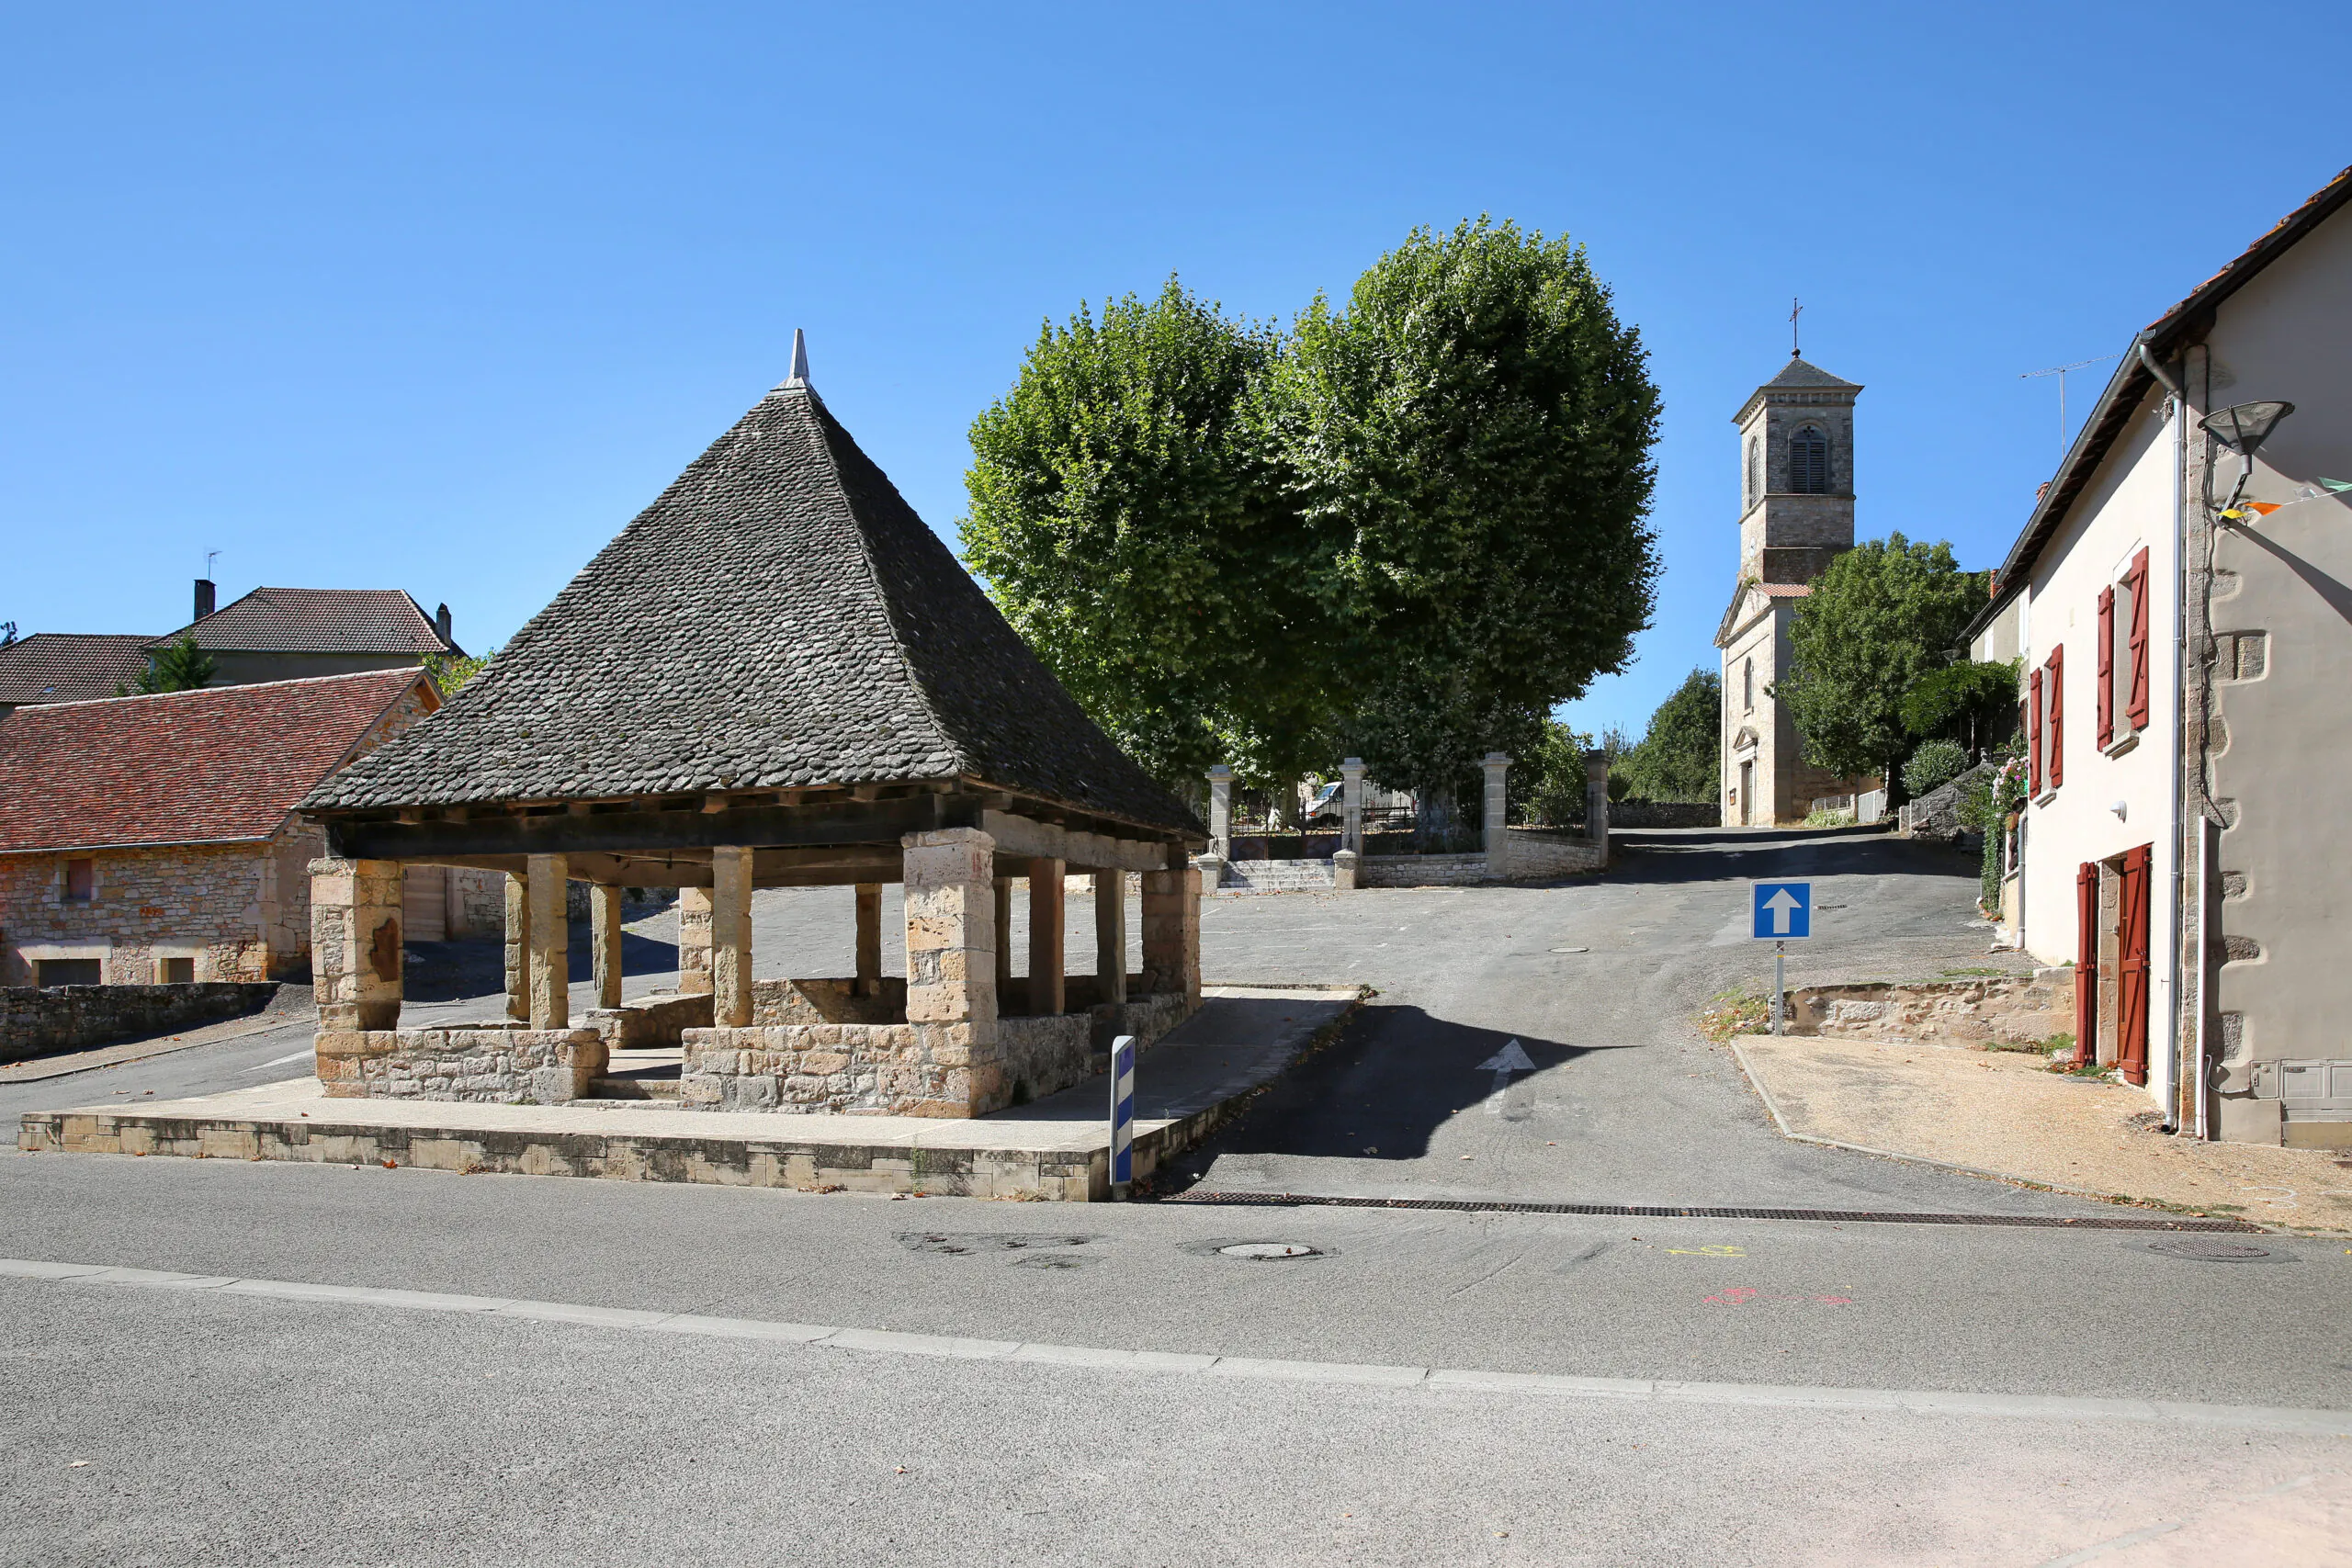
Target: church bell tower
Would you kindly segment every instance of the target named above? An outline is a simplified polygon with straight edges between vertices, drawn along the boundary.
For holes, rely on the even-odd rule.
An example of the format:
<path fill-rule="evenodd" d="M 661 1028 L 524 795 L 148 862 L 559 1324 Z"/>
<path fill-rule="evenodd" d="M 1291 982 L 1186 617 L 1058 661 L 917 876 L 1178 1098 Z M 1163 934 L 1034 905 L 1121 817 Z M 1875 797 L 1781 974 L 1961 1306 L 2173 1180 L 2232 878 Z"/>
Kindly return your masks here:
<path fill-rule="evenodd" d="M 1742 491 L 1740 580 L 1773 584 L 1803 584 L 1820 573 L 1833 556 L 1853 546 L 1855 535 L 1852 447 L 1854 403 L 1861 386 L 1837 378 L 1793 355 L 1779 375 L 1755 390 L 1734 419 L 1739 429 Z"/>

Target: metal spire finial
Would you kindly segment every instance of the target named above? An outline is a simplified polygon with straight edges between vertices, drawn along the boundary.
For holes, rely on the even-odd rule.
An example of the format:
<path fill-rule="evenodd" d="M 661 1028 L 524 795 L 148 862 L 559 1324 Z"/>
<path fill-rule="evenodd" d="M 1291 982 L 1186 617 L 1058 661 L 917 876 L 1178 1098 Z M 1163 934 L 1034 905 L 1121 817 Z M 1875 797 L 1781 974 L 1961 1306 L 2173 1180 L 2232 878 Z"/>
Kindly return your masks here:
<path fill-rule="evenodd" d="M 789 375 L 784 384 L 787 388 L 806 388 L 809 386 L 808 359 L 804 334 L 801 329 L 796 328 L 795 332 Z"/>
<path fill-rule="evenodd" d="M 1789 318 L 1792 323 L 1792 359 L 1801 356 L 1799 348 L 1798 325 L 1803 308 L 1800 300 L 1792 296 L 1792 309 Z"/>

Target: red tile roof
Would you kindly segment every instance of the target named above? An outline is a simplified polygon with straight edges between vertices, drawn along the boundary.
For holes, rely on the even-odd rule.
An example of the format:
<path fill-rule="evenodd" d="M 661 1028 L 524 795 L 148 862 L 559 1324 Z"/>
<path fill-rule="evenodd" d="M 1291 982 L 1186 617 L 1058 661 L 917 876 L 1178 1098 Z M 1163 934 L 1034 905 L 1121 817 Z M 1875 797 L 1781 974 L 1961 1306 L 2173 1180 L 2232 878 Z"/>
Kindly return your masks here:
<path fill-rule="evenodd" d="M 165 637 L 151 639 L 151 647 L 192 636 L 202 649 L 245 651 L 300 652 L 449 653 L 456 648 L 437 636 L 432 620 L 405 592 L 395 590 L 341 590 L 262 587 Z"/>
<path fill-rule="evenodd" d="M 256 840 L 275 833 L 300 800 L 344 762 L 379 720 L 414 686 L 427 683 L 416 669 L 403 669 L 21 708 L 0 719 L 0 852 Z"/>
<path fill-rule="evenodd" d="M 37 633 L 0 648 L 0 705 L 80 701 L 114 696 L 117 685 L 131 686 L 147 671 L 146 646 L 153 639 L 145 635 Z"/>

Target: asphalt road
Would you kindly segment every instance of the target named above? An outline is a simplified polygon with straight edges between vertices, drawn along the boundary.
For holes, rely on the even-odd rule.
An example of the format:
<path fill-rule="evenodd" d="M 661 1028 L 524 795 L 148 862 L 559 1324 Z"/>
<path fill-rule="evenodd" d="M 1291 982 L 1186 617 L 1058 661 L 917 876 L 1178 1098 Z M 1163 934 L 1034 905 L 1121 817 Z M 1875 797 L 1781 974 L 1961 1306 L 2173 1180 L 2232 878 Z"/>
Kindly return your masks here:
<path fill-rule="evenodd" d="M 32 1562 L 2054 1562 L 2106 1544 L 2100 1562 L 2338 1561 L 2352 1517 L 2345 1444 L 2280 1422 L 2129 1421 L 2096 1405 L 1938 1414 L 1864 1407 L 1874 1390 L 2352 1409 L 2341 1304 L 2352 1261 L 2342 1243 L 2260 1237 L 2266 1260 L 2223 1265 L 2164 1254 L 2134 1232 L 1204 1205 L 1013 1205 L 334 1168 L 50 1156 L 0 1159 L 0 1256 L 1069 1347 L 1325 1364 L 1227 1375 L 1131 1361 L 1098 1366 L 635 1331 L 625 1325 L 0 1276 L 0 1561 Z M 1965 863 L 1916 845 L 1756 839 L 1642 852 L 1608 880 L 1526 888 L 1217 899 L 1203 921 L 1212 979 L 1368 982 L 1381 991 L 1360 1022 L 1201 1153 L 1193 1190 L 2051 1214 L 2113 1212 L 1920 1168 L 1781 1142 L 1725 1055 L 1689 1028 L 1708 998 L 1760 971 L 1743 920 L 1749 875 L 1814 875 L 1825 933 L 1791 978 L 1917 976 L 1987 964 Z M 300 1043 L 260 1037 L 0 1093 L 0 1110 L 298 1070 Z M 1412 1382 L 1423 1367 L 1709 1383 L 1687 1399 L 1609 1399 Z M 808 897 L 763 905 L 763 951 L 814 964 L 847 912 Z M 1536 1065 L 1498 1098 L 1479 1063 L 1516 1037 Z M 1231 1242 L 1295 1242 L 1318 1256 L 1250 1262 L 1216 1250 Z M 1855 1391 L 1810 1409 L 1791 1386 Z"/>

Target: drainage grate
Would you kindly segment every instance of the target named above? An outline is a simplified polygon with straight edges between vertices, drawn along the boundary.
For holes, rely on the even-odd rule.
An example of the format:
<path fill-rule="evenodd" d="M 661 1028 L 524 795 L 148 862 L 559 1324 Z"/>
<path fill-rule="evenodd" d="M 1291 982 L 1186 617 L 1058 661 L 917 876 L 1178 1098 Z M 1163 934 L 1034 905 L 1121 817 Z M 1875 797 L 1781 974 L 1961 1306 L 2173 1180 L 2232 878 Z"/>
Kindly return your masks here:
<path fill-rule="evenodd" d="M 1282 1207 L 1327 1207 L 1642 1217 L 1815 1221 L 1881 1224 L 2263 1234 L 2261 1227 L 2240 1220 L 2146 1219 L 2099 1216 L 2078 1218 L 1998 1214 L 1973 1214 L 1767 1208 L 1558 1203 L 1422 1199 L 1388 1199 L 1239 1191 L 1195 1190 L 1169 1196 L 1160 1201 L 1218 1206 Z"/>

